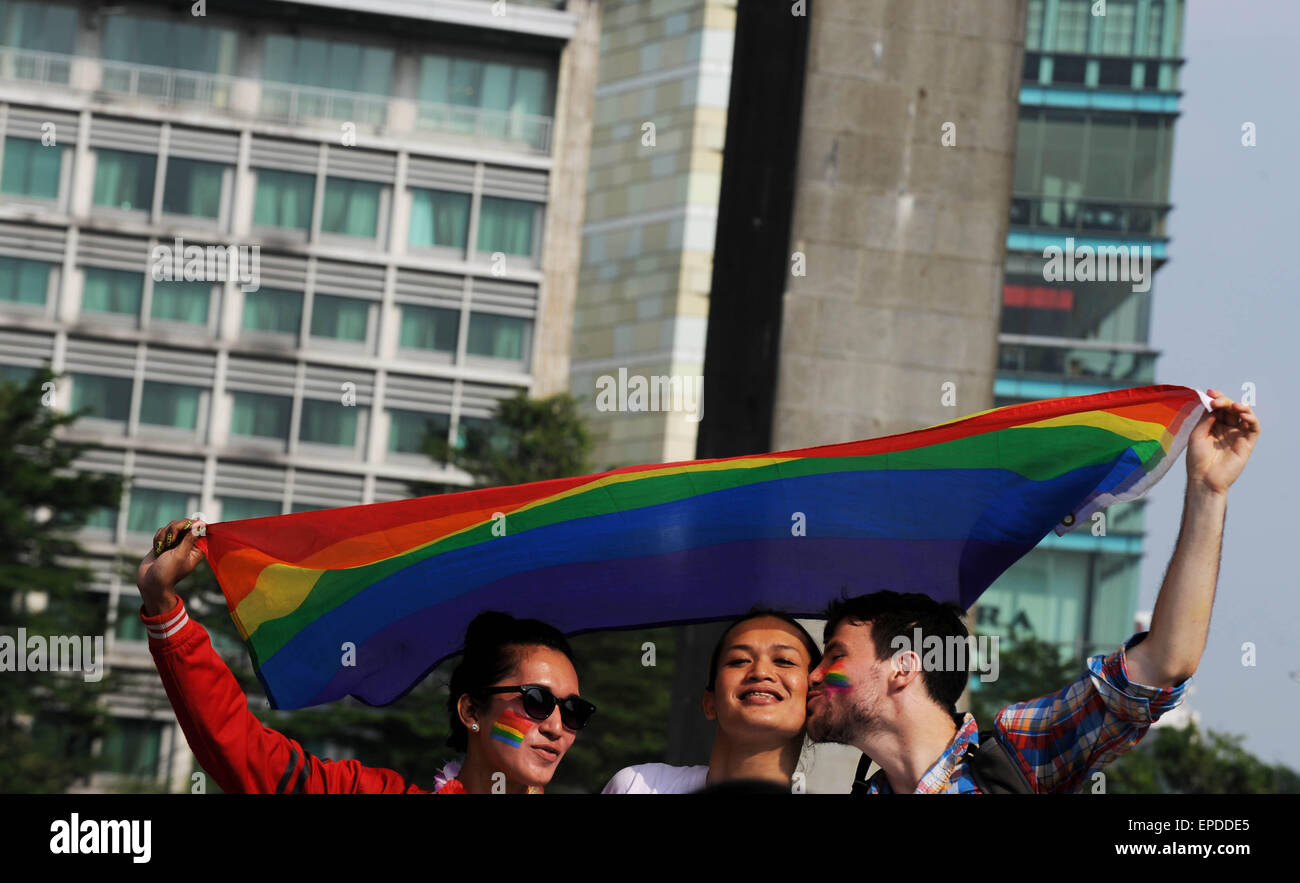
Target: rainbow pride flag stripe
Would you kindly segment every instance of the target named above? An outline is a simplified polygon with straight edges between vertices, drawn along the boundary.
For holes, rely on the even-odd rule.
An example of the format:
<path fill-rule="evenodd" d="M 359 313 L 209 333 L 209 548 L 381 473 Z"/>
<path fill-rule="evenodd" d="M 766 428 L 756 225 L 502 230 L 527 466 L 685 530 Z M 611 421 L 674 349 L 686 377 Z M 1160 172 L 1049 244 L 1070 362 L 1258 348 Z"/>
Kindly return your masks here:
<path fill-rule="evenodd" d="M 833 668 L 827 672 L 824 680 L 826 688 L 831 691 L 847 691 L 849 688 L 849 680 L 845 672 L 839 669 Z"/>
<path fill-rule="evenodd" d="M 200 541 L 269 699 L 277 709 L 312 706 L 352 695 L 372 705 L 392 703 L 459 647 L 469 619 L 487 608 L 548 621 L 566 633 L 733 618 L 758 604 L 816 616 L 841 589 L 919 591 L 969 607 L 996 578 L 1054 529 L 1061 536 L 1110 503 L 1137 499 L 1169 469 L 1210 400 L 1201 392 L 1181 386 L 1153 386 L 1015 405 L 888 437 L 769 454 L 628 467 L 593 475 L 344 508 L 212 524 Z M 356 644 L 356 665 L 339 665 L 344 642 Z"/>
<path fill-rule="evenodd" d="M 493 726 L 491 732 L 491 738 L 504 743 L 512 747 L 520 747 L 524 736 L 533 726 L 532 722 L 507 709 Z"/>

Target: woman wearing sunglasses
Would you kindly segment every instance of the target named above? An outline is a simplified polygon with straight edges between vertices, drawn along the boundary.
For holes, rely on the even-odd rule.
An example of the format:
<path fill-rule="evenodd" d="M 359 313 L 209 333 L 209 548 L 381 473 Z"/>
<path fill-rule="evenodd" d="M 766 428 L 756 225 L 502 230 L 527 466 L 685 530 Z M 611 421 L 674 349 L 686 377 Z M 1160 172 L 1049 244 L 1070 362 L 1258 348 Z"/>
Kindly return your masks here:
<path fill-rule="evenodd" d="M 519 620 L 501 612 L 485 612 L 474 619 L 467 630 L 465 656 L 450 677 L 448 706 L 452 733 L 447 744 L 464 754 L 464 760 L 448 764 L 436 780 L 437 793 L 489 793 L 493 791 L 540 793 L 575 739 L 576 732 L 586 726 L 596 708 L 578 696 L 578 681 L 569 644 L 556 628 L 536 620 Z"/>
<path fill-rule="evenodd" d="M 779 611 L 755 610 L 731 624 L 714 648 L 701 704 L 705 717 L 718 723 L 709 765 L 675 766 L 658 763 L 641 764 L 618 771 L 601 793 L 692 793 L 724 783 L 772 783 L 789 790 L 804 743 L 808 674 L 820 663 L 821 653 L 811 635 L 792 617 Z"/>
<path fill-rule="evenodd" d="M 174 587 L 202 561 L 190 520 L 172 522 L 157 531 L 152 549 L 138 567 L 137 582 L 143 602 L 140 614 L 148 632 L 150 650 L 178 720 L 198 763 L 226 793 L 432 793 L 391 770 L 364 766 L 356 760 L 335 761 L 314 756 L 297 741 L 263 725 L 250 711 L 245 695 L 230 670 L 212 646 L 207 631 L 190 617 Z M 465 656 L 451 678 L 452 745 L 465 752 L 464 762 L 446 766 L 433 784 L 435 793 L 539 792 L 596 708 L 578 697 L 578 681 L 567 642 L 555 628 L 535 620 L 517 620 L 501 612 L 478 615 L 467 630 Z"/>

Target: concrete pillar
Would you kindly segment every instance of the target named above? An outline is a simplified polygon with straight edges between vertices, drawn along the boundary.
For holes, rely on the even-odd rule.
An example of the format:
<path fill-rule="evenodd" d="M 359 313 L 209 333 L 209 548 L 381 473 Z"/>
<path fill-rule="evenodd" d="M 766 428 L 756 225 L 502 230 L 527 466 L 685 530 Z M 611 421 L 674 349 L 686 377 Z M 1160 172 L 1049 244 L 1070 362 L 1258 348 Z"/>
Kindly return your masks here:
<path fill-rule="evenodd" d="M 550 178 L 542 261 L 543 275 L 534 339 L 537 350 L 534 361 L 532 395 L 542 398 L 568 389 L 569 365 L 582 239 L 581 232 L 592 131 L 592 109 L 599 55 L 600 31 L 600 7 L 596 0 L 569 0 L 568 11 L 579 17 L 577 31 L 562 53 L 558 78 L 551 152 L 554 161 Z"/>

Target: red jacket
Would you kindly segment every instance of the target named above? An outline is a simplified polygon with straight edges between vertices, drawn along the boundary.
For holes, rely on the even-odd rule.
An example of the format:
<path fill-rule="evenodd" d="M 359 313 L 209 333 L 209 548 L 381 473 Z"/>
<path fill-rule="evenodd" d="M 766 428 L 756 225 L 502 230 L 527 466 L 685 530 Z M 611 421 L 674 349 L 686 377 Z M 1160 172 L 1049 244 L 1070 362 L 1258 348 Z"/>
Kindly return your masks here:
<path fill-rule="evenodd" d="M 228 793 L 389 793 L 423 794 L 434 793 L 405 781 L 398 773 L 388 769 L 367 767 L 354 760 L 339 761 L 323 760 L 306 751 L 299 742 L 265 726 L 250 712 L 246 697 L 227 665 L 213 648 L 207 631 L 187 614 L 183 600 L 169 612 L 150 617 L 139 611 L 149 633 L 149 646 L 167 694 L 190 747 L 203 769 Z M 454 778 L 437 793 L 464 792 Z"/>

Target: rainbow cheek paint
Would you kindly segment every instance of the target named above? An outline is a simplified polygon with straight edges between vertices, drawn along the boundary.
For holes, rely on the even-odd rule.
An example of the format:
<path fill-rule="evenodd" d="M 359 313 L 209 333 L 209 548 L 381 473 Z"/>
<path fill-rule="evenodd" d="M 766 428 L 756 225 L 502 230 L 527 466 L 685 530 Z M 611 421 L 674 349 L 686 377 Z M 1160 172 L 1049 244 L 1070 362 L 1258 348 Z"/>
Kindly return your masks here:
<path fill-rule="evenodd" d="M 825 680 L 826 689 L 830 692 L 845 692 L 849 691 L 851 684 L 844 670 L 838 667 L 834 667 L 826 673 Z"/>
<path fill-rule="evenodd" d="M 502 716 L 493 726 L 490 737 L 511 747 L 517 748 L 521 746 L 524 737 L 534 725 L 532 721 L 510 710 L 506 710 Z"/>

